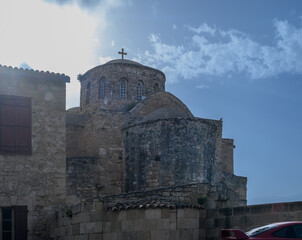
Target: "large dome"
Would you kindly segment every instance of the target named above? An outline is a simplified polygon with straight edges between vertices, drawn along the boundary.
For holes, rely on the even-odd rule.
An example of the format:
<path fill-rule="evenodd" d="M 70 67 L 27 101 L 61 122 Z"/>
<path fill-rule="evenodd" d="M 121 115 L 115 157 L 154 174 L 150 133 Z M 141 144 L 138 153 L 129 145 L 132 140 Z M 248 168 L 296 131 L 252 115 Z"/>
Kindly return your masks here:
<path fill-rule="evenodd" d="M 81 85 L 81 111 L 85 111 L 89 109 L 93 112 L 95 108 L 108 109 L 118 111 L 124 111 L 123 109 L 128 108 L 132 103 L 132 105 L 155 93 L 165 91 L 165 75 L 159 70 L 146 66 L 134 61 L 122 59 L 115 59 L 91 69 L 79 78 Z"/>
<path fill-rule="evenodd" d="M 136 65 L 143 66 L 143 65 L 137 62 L 129 60 L 123 59 L 115 59 L 110 61 L 106 63 L 105 64 L 105 65 L 110 64 L 131 64 Z"/>

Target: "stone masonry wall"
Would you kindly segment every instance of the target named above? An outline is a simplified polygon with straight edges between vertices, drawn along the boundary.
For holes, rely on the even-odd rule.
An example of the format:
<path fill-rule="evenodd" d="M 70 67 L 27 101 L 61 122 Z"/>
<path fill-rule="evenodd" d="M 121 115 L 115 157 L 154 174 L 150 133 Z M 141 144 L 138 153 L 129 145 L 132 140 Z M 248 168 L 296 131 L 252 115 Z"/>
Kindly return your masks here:
<path fill-rule="evenodd" d="M 16 154 L 0 154 L 0 201 L 2 207 L 18 205 L 26 205 L 28 208 L 28 233 L 29 239 L 39 239 L 48 232 L 49 232 L 55 220 L 54 212 L 57 206 L 63 203 L 66 195 L 65 138 L 65 80 L 69 81 L 68 77 L 54 74 L 2 67 L 0 65 L 0 79 L 1 83 L 0 94 L 9 95 L 30 97 L 32 105 L 32 154 L 28 155 Z"/>
<path fill-rule="evenodd" d="M 123 149 L 122 146 L 122 132 L 121 127 L 125 121 L 129 118 L 127 113 L 99 109 L 92 114 L 86 112 L 84 121 L 74 123 L 70 118 L 67 123 L 67 137 L 73 139 L 67 139 L 67 178 L 71 188 L 68 194 L 75 194 L 81 198 L 88 198 L 95 197 L 101 194 L 116 194 L 124 192 L 124 166 L 122 156 Z M 81 116 L 82 114 L 67 113 L 67 117 Z M 86 171 L 89 168 L 92 172 Z M 76 179 L 82 179 L 77 182 Z"/>
<path fill-rule="evenodd" d="M 206 229 L 206 239 L 211 240 L 220 240 L 220 230 L 228 228 L 239 229 L 243 231 L 247 231 L 257 227 L 261 226 L 275 222 L 288 221 L 302 221 L 302 202 L 288 202 L 286 203 L 280 203 L 257 205 L 253 205 L 242 207 L 229 208 L 217 209 L 208 209 L 206 215 L 206 219 L 202 224 Z"/>
<path fill-rule="evenodd" d="M 66 159 L 67 165 L 67 178 L 66 182 L 67 188 L 67 194 L 70 196 L 77 196 L 80 200 L 99 197 L 98 196 L 102 193 L 105 183 L 101 181 L 100 171 L 102 167 L 99 162 L 99 158 L 95 157 L 75 157 Z"/>
<path fill-rule="evenodd" d="M 174 119 L 162 119 L 134 124 L 130 125 L 124 129 L 124 148 L 126 172 L 126 182 L 125 191 L 138 191 L 144 189 L 152 189 L 157 187 L 178 185 L 187 183 L 200 182 L 210 183 L 215 182 L 219 176 L 219 172 L 222 168 L 219 164 L 221 148 L 219 148 L 219 142 L 221 142 L 221 122 L 213 120 L 199 119 L 176 118 Z"/>
<path fill-rule="evenodd" d="M 85 122 L 85 117 L 84 115 L 77 112 L 72 112 L 67 110 L 66 113 L 66 156 L 67 158 L 74 157 L 80 157 L 87 156 L 87 152 L 85 148 L 84 130 Z"/>
<path fill-rule="evenodd" d="M 193 240 L 204 239 L 205 231 L 199 229 L 200 218 L 205 218 L 205 210 L 186 208 L 173 209 L 165 208 L 132 209 L 115 212 L 105 210 L 102 203 L 83 203 L 76 206 L 64 209 L 58 213 L 57 226 L 55 233 L 58 240 L 67 239 L 112 240 L 124 239 L 139 240 Z M 66 213 L 72 213 L 71 217 L 67 217 Z"/>
<path fill-rule="evenodd" d="M 233 155 L 233 150 L 235 146 L 234 144 L 234 140 L 233 139 L 229 139 L 223 138 L 222 141 L 222 170 L 233 174 L 234 172 Z"/>

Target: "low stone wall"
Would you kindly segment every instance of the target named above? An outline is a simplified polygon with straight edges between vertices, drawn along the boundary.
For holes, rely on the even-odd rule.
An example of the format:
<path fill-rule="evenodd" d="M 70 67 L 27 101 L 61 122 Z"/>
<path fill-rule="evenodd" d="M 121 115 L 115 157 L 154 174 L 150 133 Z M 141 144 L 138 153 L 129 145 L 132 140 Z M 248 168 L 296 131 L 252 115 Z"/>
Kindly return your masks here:
<path fill-rule="evenodd" d="M 264 225 L 275 222 L 286 221 L 302 221 L 302 202 L 289 202 L 287 203 L 264 204 L 262 205 L 252 205 L 244 207 L 229 208 L 217 209 L 208 209 L 206 215 L 206 219 L 202 221 L 201 225 L 206 229 L 206 239 L 210 240 L 213 239 L 220 239 L 220 230 L 226 228 L 241 229 L 239 230 L 246 231 Z"/>
<path fill-rule="evenodd" d="M 112 212 L 107 210 L 101 202 L 96 203 L 82 203 L 71 208 L 67 208 L 58 213 L 56 230 L 54 234 L 57 240 L 65 239 L 114 240 L 121 239 L 142 240 L 166 240 L 170 239 L 192 240 L 205 239 L 205 231 L 200 229 L 200 218 L 205 218 L 205 210 L 201 209 L 187 208 L 140 208 Z"/>

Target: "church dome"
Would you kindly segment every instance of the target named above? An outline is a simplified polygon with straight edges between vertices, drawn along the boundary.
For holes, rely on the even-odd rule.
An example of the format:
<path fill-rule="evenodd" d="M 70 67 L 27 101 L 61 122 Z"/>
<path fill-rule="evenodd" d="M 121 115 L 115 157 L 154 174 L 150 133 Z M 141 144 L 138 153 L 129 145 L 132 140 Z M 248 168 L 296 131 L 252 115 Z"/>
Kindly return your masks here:
<path fill-rule="evenodd" d="M 144 66 L 143 65 L 137 62 L 131 60 L 121 59 L 115 59 L 110 61 L 106 63 L 105 64 L 105 65 L 110 64 L 131 64 L 140 66 Z"/>
<path fill-rule="evenodd" d="M 165 76 L 162 71 L 146 66 L 134 61 L 123 59 L 114 59 L 102 65 L 97 66 L 91 69 L 79 77 L 81 84 L 81 110 L 85 112 L 87 110 L 94 111 L 95 107 L 102 109 L 105 109 L 119 111 L 125 111 L 122 109 L 127 109 L 129 105 L 133 106 L 133 104 L 142 100 L 155 93 L 165 91 Z"/>

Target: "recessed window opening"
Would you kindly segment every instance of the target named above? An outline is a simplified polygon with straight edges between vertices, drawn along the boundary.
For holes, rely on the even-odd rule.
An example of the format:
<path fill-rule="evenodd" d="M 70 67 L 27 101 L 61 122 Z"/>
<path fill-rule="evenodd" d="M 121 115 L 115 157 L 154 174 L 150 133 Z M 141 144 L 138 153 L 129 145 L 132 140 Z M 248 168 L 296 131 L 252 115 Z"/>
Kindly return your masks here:
<path fill-rule="evenodd" d="M 99 81 L 99 99 L 102 98 L 106 97 L 105 96 L 105 79 L 103 76 Z"/>
<path fill-rule="evenodd" d="M 158 83 L 155 83 L 154 86 L 154 93 L 160 92 L 159 91 L 159 87 Z"/>
<path fill-rule="evenodd" d="M 139 82 L 137 84 L 137 99 L 135 100 L 140 101 L 142 100 L 142 84 L 143 83 Z"/>
<path fill-rule="evenodd" d="M 87 85 L 86 90 L 86 104 L 87 106 L 90 102 L 90 96 L 91 88 L 90 81 Z"/>
<path fill-rule="evenodd" d="M 123 79 L 121 82 L 120 87 L 120 99 L 126 99 L 127 89 L 126 80 Z"/>

